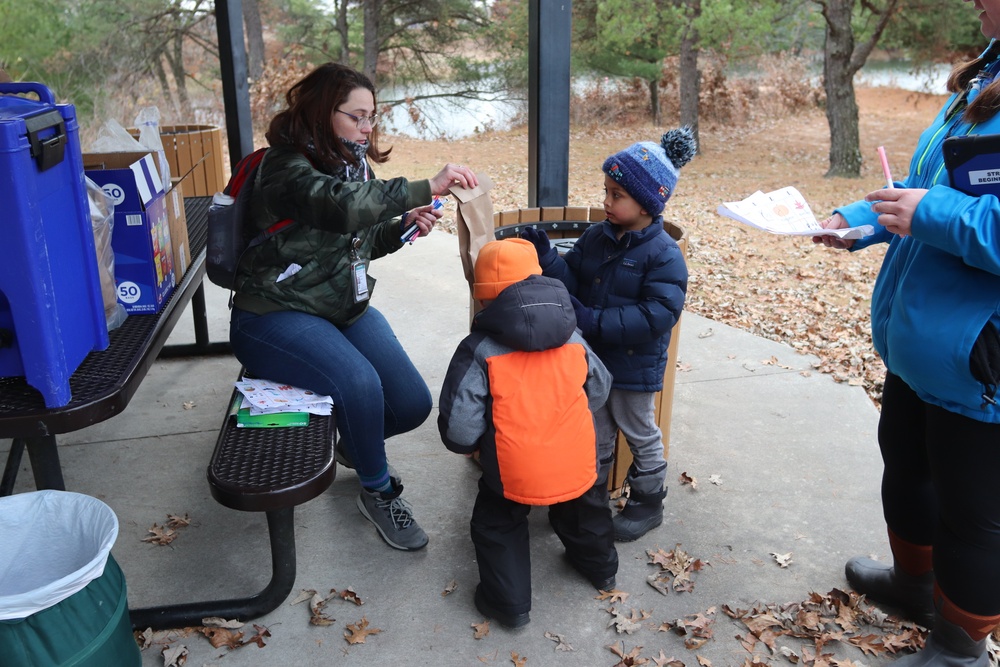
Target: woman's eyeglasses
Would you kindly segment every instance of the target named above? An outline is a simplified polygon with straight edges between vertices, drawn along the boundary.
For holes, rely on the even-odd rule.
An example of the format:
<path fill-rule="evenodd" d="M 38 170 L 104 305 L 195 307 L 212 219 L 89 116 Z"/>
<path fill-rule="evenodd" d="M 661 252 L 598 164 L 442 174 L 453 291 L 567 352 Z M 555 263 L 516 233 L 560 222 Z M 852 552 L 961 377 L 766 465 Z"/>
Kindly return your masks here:
<path fill-rule="evenodd" d="M 366 124 L 373 129 L 378 123 L 380 119 L 379 114 L 373 114 L 370 116 L 358 116 L 338 109 L 336 112 L 341 113 L 349 117 L 355 121 L 358 129 L 362 129 Z"/>

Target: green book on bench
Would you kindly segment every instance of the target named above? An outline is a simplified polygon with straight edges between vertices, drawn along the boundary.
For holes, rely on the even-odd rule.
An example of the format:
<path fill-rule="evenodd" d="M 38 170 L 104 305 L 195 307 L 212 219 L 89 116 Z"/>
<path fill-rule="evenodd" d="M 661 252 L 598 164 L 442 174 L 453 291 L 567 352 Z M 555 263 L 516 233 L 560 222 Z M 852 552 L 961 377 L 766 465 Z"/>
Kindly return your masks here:
<path fill-rule="evenodd" d="M 242 401 L 242 395 L 237 395 L 231 410 L 235 412 L 237 427 L 250 428 L 268 428 L 306 426 L 309 424 L 309 412 L 284 412 L 252 415 L 249 408 L 238 408 Z"/>

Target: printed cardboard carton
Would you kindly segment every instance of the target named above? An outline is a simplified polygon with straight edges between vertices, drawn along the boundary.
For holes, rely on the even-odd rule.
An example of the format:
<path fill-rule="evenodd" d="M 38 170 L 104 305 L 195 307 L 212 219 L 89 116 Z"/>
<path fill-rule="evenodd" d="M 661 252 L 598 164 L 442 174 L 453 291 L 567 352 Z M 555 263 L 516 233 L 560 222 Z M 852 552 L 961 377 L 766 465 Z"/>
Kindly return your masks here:
<path fill-rule="evenodd" d="M 168 205 L 168 197 L 156 165 L 155 152 L 121 152 L 117 153 L 90 153 L 83 156 L 86 175 L 99 185 L 114 200 L 115 208 L 112 248 L 115 254 L 115 280 L 118 299 L 129 314 L 152 314 L 158 312 L 175 287 L 174 260 L 170 234 L 172 214 L 176 219 L 178 207 Z"/>

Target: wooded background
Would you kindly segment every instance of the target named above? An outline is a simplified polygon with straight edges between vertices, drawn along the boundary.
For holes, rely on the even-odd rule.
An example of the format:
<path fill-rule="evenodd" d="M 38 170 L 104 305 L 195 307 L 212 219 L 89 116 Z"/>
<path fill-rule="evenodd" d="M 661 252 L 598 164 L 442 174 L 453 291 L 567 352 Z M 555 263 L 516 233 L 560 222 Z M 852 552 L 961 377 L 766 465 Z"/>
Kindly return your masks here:
<path fill-rule="evenodd" d="M 861 161 L 853 78 L 876 50 L 909 60 L 916 67 L 938 62 L 956 62 L 976 55 L 986 45 L 974 9 L 962 0 L 574 0 L 573 5 L 573 72 L 576 77 L 609 77 L 618 84 L 611 98 L 598 105 L 586 97 L 580 102 L 615 123 L 629 122 L 628 105 L 639 101 L 655 123 L 688 124 L 697 132 L 700 122 L 738 122 L 727 100 L 737 71 L 744 78 L 762 74 L 761 59 L 780 57 L 777 77 L 768 94 L 824 105 L 831 135 L 829 176 L 859 176 Z M 281 106 L 286 88 L 316 64 L 332 60 L 352 65 L 372 76 L 380 89 L 404 90 L 417 83 L 448 83 L 448 91 L 378 100 L 384 112 L 395 108 L 418 119 L 421 104 L 435 97 L 524 99 L 527 80 L 527 0 L 242 0 L 254 123 L 259 130 Z M 0 65 L 17 81 L 40 81 L 52 88 L 60 100 L 75 103 L 83 127 L 92 119 L 114 118 L 128 126 L 140 107 L 157 105 L 164 124 L 223 123 L 214 4 L 205 0 L 0 0 Z M 808 66 L 791 67 L 790 62 L 822 62 L 822 74 L 816 95 L 793 92 L 812 88 Z"/>

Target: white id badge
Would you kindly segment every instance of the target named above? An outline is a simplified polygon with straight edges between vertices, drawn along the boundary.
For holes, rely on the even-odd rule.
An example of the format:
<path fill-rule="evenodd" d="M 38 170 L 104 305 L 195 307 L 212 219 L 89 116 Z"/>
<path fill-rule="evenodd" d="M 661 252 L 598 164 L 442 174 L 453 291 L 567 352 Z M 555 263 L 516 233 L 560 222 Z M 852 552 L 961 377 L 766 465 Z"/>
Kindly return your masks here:
<path fill-rule="evenodd" d="M 354 302 L 357 303 L 368 300 L 369 296 L 365 263 L 363 260 L 357 260 L 351 263 L 351 273 L 353 277 L 354 285 Z"/>

